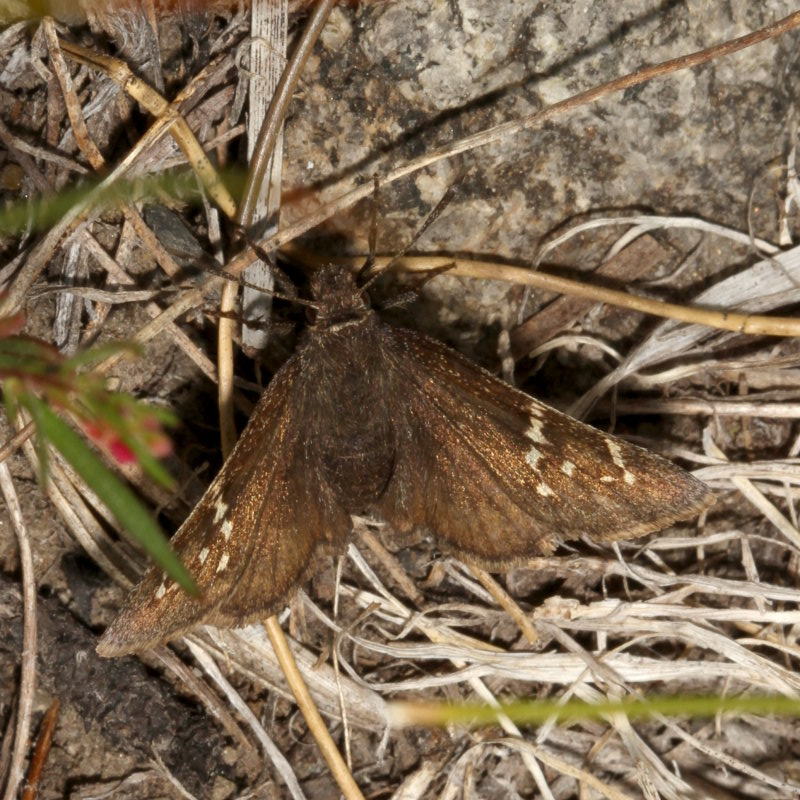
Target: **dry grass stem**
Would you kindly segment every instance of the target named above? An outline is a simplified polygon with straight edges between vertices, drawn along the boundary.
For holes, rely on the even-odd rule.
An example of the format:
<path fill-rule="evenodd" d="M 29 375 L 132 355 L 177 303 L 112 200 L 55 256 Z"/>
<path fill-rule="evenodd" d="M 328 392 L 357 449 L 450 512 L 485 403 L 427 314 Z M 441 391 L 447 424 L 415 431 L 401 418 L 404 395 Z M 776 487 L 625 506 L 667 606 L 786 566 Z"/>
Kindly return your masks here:
<path fill-rule="evenodd" d="M 637 215 L 633 216 L 622 215 L 613 217 L 598 217 L 586 222 L 571 226 L 563 233 L 544 244 L 536 254 L 536 263 L 540 264 L 546 261 L 548 255 L 556 251 L 566 243 L 586 232 L 615 226 L 626 225 L 632 227 L 617 240 L 605 257 L 605 262 L 613 259 L 616 255 L 641 237 L 652 231 L 665 230 L 693 230 L 723 238 L 735 243 L 755 248 L 758 252 L 768 255 L 777 254 L 781 249 L 772 242 L 752 236 L 748 233 L 727 226 L 688 216 Z"/>
<path fill-rule="evenodd" d="M 26 441 L 34 434 L 34 427 L 31 421 L 19 429 L 0 449 L 0 462 L 4 462 L 7 459 Z"/>
<path fill-rule="evenodd" d="M 683 399 L 669 400 L 642 399 L 633 401 L 620 401 L 614 405 L 617 414 L 655 414 L 660 415 L 671 414 L 697 416 L 711 416 L 758 417 L 766 419 L 797 419 L 800 415 L 800 403 L 784 403 L 728 400 Z"/>
<path fill-rule="evenodd" d="M 3 800 L 15 800 L 24 776 L 23 766 L 28 751 L 35 689 L 36 685 L 37 634 L 36 582 L 33 559 L 27 528 L 14 484 L 7 464 L 3 461 L 0 465 L 0 487 L 17 541 L 22 575 L 23 613 L 23 642 L 19 674 L 19 683 L 13 744 Z"/>
<path fill-rule="evenodd" d="M 233 388 L 234 370 L 233 337 L 236 321 L 228 315 L 233 313 L 237 306 L 238 284 L 226 280 L 222 287 L 219 306 L 220 314 L 217 331 L 217 354 L 218 400 L 220 427 L 221 449 L 226 458 L 232 451 L 238 437 L 234 420 Z"/>
<path fill-rule="evenodd" d="M 573 280 L 498 263 L 480 262 L 465 259 L 413 257 L 405 257 L 399 265 L 417 272 L 450 264 L 454 266 L 447 274 L 454 276 L 505 281 L 577 297 L 581 297 L 673 320 L 740 333 L 782 336 L 800 336 L 800 319 L 793 317 L 774 317 L 728 311 L 719 312 L 709 309 L 697 308 L 654 300 Z"/>
<path fill-rule="evenodd" d="M 81 152 L 93 169 L 100 170 L 105 164 L 105 160 L 88 132 L 79 100 L 74 89 L 72 80 L 60 48 L 53 19 L 46 16 L 42 21 L 42 26 L 47 44 L 50 62 L 60 85 L 72 129 L 78 146 Z"/>
<path fill-rule="evenodd" d="M 170 133 L 183 152 L 207 192 L 230 219 L 236 214 L 236 204 L 199 142 L 178 110 L 178 106 L 190 96 L 190 91 L 183 92 L 171 103 L 134 74 L 124 61 L 92 52 L 76 44 L 60 40 L 60 47 L 79 62 L 101 69 L 155 117 Z M 217 64 L 211 64 L 209 71 L 216 69 Z"/>
<path fill-rule="evenodd" d="M 263 234 L 274 232 L 280 209 L 283 166 L 283 122 L 286 110 L 275 107 L 276 89 L 285 72 L 288 31 L 288 12 L 286 0 L 255 0 L 251 6 L 249 71 L 241 70 L 237 90 L 246 86 L 248 104 L 247 127 L 248 184 L 240 204 L 238 222 L 246 228 L 258 221 L 258 229 Z M 242 347 L 258 350 L 265 348 L 268 341 L 267 327 L 271 310 L 271 298 L 268 293 L 274 288 L 272 264 L 259 262 L 247 270 L 243 276 L 252 286 L 244 286 L 242 292 L 242 308 L 247 310 L 247 321 L 242 327 Z M 255 159 L 262 159 L 265 152 L 270 160 L 256 169 Z M 267 138 L 264 142 L 260 142 L 262 131 Z M 303 44 L 307 47 L 308 38 L 303 36 Z M 266 131 L 271 128 L 274 132 L 267 136 Z"/>
<path fill-rule="evenodd" d="M 375 534 L 364 524 L 357 524 L 358 535 L 388 571 L 407 597 L 417 608 L 421 608 L 425 602 L 425 598 L 400 564 L 396 557 L 387 550 Z"/>
<path fill-rule="evenodd" d="M 285 636 L 276 617 L 271 617 L 265 620 L 264 625 L 280 665 L 300 709 L 314 736 L 325 760 L 342 792 L 347 800 L 363 800 L 363 795 L 329 733 L 294 659 Z M 320 735 L 321 730 L 328 735 Z"/>
<path fill-rule="evenodd" d="M 154 767 L 156 772 L 161 775 L 165 782 L 171 787 L 173 795 L 177 795 L 182 800 L 201 800 L 187 790 L 180 781 L 164 763 L 163 760 L 158 753 L 154 753 L 153 758 L 151 762 Z"/>
<path fill-rule="evenodd" d="M 437 776 L 442 767 L 441 763 L 428 758 L 423 764 L 406 778 L 392 795 L 390 800 L 423 800 L 431 784 Z"/>

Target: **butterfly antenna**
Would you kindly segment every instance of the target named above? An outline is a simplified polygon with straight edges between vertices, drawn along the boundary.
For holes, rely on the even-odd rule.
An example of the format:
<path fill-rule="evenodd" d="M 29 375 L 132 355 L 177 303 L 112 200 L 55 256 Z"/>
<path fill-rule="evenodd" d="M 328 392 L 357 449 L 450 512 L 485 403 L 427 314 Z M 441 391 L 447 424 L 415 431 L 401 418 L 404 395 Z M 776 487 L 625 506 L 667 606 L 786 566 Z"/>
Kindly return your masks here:
<path fill-rule="evenodd" d="M 274 256 L 270 252 L 266 250 L 253 238 L 245 227 L 238 224 L 234 226 L 234 234 L 236 239 L 243 241 L 253 250 L 260 260 L 267 264 L 271 271 L 276 282 L 283 293 L 293 298 L 298 294 L 295 285 L 289 277 L 275 262 Z"/>
<path fill-rule="evenodd" d="M 378 221 L 379 201 L 379 178 L 376 174 L 373 178 L 373 192 L 371 198 L 371 206 L 370 225 L 368 243 L 368 255 L 358 274 L 360 280 L 369 277 L 374 270 L 377 246 Z"/>
<path fill-rule="evenodd" d="M 422 271 L 413 273 L 410 279 L 410 288 L 386 302 L 380 305 L 381 310 L 385 310 L 393 308 L 403 307 L 418 298 L 419 294 L 424 286 L 434 278 L 451 270 L 456 266 L 455 263 L 448 263 L 443 265 Z"/>
<path fill-rule="evenodd" d="M 398 253 L 386 264 L 378 268 L 373 265 L 368 272 L 364 267 L 360 273 L 369 279 L 361 286 L 362 293 L 369 288 L 381 274 L 393 268 L 409 251 L 419 240 L 426 231 L 441 215 L 450 203 L 455 195 L 456 188 L 454 184 L 451 184 L 435 206 L 429 212 L 411 239 L 402 250 Z M 448 265 L 448 269 L 453 268 Z"/>
<path fill-rule="evenodd" d="M 296 296 L 296 291 L 290 281 L 293 290 L 292 294 L 286 294 L 279 292 L 267 290 L 262 287 L 248 281 L 238 275 L 232 274 L 223 269 L 211 264 L 203 264 L 202 269 L 226 280 L 232 281 L 244 287 L 251 288 L 271 297 L 306 307 L 317 309 L 319 305 L 312 301 L 300 298 Z"/>

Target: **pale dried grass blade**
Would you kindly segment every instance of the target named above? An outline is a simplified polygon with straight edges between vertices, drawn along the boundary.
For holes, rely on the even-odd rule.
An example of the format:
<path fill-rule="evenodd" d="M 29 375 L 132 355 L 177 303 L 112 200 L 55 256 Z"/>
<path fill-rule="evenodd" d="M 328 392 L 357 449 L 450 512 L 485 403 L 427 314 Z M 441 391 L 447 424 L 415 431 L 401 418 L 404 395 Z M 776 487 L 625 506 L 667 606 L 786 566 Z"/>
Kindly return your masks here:
<path fill-rule="evenodd" d="M 242 675 L 252 680 L 262 687 L 276 691 L 285 698 L 291 699 L 273 652 L 260 625 L 253 625 L 234 631 L 228 631 L 207 627 L 198 640 L 218 658 L 225 658 Z M 299 662 L 316 702 L 324 714 L 332 719 L 339 719 L 338 689 L 335 676 L 331 667 L 325 664 L 317 665 L 315 656 L 297 643 L 293 643 L 294 656 Z M 385 702 L 381 696 L 363 684 L 343 677 L 341 683 L 351 722 L 356 726 L 372 730 L 385 726 L 387 718 Z"/>
<path fill-rule="evenodd" d="M 572 777 L 580 784 L 584 784 L 598 792 L 610 800 L 635 800 L 630 795 L 607 784 L 581 768 L 575 766 L 553 754 L 543 747 L 537 746 L 527 741 L 509 738 L 494 741 L 520 751 L 528 751 L 550 768 L 562 774 Z"/>
<path fill-rule="evenodd" d="M 8 465 L 3 461 L 0 465 L 0 486 L 17 540 L 22 577 L 23 615 L 23 646 L 21 655 L 20 674 L 13 745 L 4 795 L 4 800 L 14 800 L 24 777 L 23 765 L 28 751 L 36 681 L 37 637 L 36 582 L 32 553 L 27 528 Z"/>
<path fill-rule="evenodd" d="M 793 546 L 800 553 L 800 532 L 792 524 L 752 483 L 749 479 L 739 476 L 732 476 L 730 481 L 750 503 L 754 505 L 778 530 Z M 703 435 L 704 448 L 708 454 L 716 458 L 724 459 L 725 455 L 714 442 L 711 433 L 710 428 L 706 428 Z"/>
<path fill-rule="evenodd" d="M 302 790 L 293 769 L 283 754 L 276 745 L 240 695 L 223 675 L 218 666 L 205 649 L 196 642 L 187 638 L 186 643 L 192 653 L 204 670 L 224 694 L 230 703 L 249 726 L 257 738 L 278 773 L 281 777 L 293 800 L 306 800 L 306 796 Z"/>
<path fill-rule="evenodd" d="M 800 248 L 796 247 L 771 256 L 714 285 L 696 296 L 693 301 L 696 305 L 728 309 L 747 314 L 761 314 L 779 307 L 798 302 L 800 293 L 796 282 L 800 279 Z M 647 338 L 632 351 L 624 361 L 572 406 L 570 413 L 580 418 L 602 396 L 629 375 L 690 351 L 716 334 L 706 327 L 699 325 L 680 325 L 675 322 L 669 321 L 660 324 Z"/>
<path fill-rule="evenodd" d="M 248 163 L 252 163 L 258 137 L 286 61 L 288 8 L 286 0 L 254 0 L 251 9 L 251 31 L 247 135 Z M 281 132 L 276 139 L 265 179 L 261 182 L 258 193 L 252 204 L 252 219 L 240 221 L 246 226 L 277 218 L 280 207 L 280 194 L 283 154 L 283 136 Z M 265 324 L 268 320 L 271 305 L 269 295 L 250 287 L 244 287 L 242 293 L 242 306 L 245 318 Z M 246 269 L 243 275 L 247 281 L 270 293 L 274 284 L 269 264 L 259 262 Z M 268 331 L 244 324 L 242 331 L 243 344 L 258 350 L 266 346 Z M 275 223 L 268 228 L 259 223 L 258 230 L 260 235 L 270 235 L 278 229 Z"/>

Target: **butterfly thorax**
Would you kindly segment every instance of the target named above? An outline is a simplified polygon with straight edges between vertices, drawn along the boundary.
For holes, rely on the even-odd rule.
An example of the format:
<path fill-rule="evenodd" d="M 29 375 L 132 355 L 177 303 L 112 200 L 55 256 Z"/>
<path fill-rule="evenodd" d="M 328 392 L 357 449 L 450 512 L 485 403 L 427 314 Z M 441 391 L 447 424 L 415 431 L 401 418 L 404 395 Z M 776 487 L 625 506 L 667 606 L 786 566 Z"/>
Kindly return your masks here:
<path fill-rule="evenodd" d="M 332 329 L 337 330 L 359 322 L 373 313 L 350 272 L 340 265 L 328 265 L 317 270 L 311 281 L 311 293 L 316 305 L 316 316 L 312 330 L 319 332 Z"/>

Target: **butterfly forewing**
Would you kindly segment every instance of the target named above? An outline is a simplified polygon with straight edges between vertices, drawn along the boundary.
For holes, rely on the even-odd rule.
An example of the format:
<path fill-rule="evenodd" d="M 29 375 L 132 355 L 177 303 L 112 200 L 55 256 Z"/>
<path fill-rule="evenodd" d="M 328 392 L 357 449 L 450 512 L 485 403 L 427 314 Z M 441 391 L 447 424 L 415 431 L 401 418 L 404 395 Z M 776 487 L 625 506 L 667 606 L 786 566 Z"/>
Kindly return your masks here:
<path fill-rule="evenodd" d="M 519 392 L 432 339 L 408 330 L 389 329 L 386 342 L 406 390 L 406 442 L 400 445 L 394 477 L 378 507 L 379 513 L 401 531 L 422 525 L 455 550 L 494 565 L 551 552 L 558 540 L 586 536 L 601 540 L 629 538 L 657 530 L 677 520 L 693 516 L 712 502 L 712 496 L 702 483 L 664 459 L 579 422 Z"/>
<path fill-rule="evenodd" d="M 174 537 L 171 544 L 195 578 L 203 594 L 193 599 L 158 568 L 150 568 L 98 645 L 98 653 L 109 656 L 142 650 L 185 631 L 201 622 L 223 626 L 237 626 L 277 610 L 313 565 L 316 552 L 344 542 L 352 524 L 349 516 L 337 506 L 327 487 L 319 485 L 301 434 L 302 428 L 293 417 L 300 364 L 295 356 L 275 376 L 259 402 L 248 425 L 224 467 Z"/>

